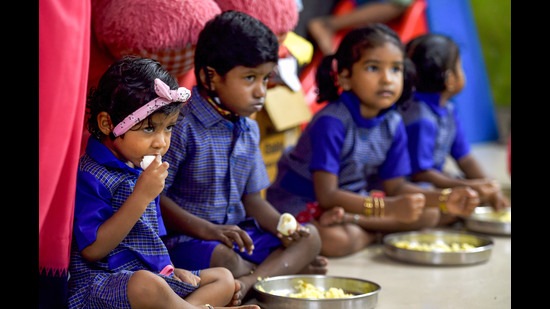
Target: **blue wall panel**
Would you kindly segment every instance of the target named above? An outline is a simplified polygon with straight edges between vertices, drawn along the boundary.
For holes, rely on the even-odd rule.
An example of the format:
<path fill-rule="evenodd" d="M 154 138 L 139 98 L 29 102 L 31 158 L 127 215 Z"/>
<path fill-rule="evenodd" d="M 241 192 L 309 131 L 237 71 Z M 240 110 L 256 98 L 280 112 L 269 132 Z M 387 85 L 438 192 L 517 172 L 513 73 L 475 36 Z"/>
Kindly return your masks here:
<path fill-rule="evenodd" d="M 475 22 L 469 0 L 428 0 L 426 16 L 430 32 L 445 34 L 453 38 L 459 46 L 466 77 L 466 85 L 462 92 L 453 98 L 461 121 L 464 127 L 468 140 L 472 143 L 495 141 L 499 139 L 498 127 L 496 121 L 493 98 Z"/>

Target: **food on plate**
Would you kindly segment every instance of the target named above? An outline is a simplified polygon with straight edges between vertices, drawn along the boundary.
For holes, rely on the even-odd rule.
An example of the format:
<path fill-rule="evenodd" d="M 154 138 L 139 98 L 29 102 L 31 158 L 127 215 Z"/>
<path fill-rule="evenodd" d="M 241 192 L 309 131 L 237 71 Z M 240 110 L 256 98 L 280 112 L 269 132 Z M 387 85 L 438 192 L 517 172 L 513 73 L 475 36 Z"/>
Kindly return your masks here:
<path fill-rule="evenodd" d="M 442 242 L 435 242 L 433 243 L 402 240 L 400 241 L 396 241 L 393 245 L 399 248 L 418 251 L 423 251 L 446 252 L 462 252 L 470 250 L 476 247 L 468 243 L 462 242 L 453 242 L 449 244 Z"/>
<path fill-rule="evenodd" d="M 491 212 L 489 217 L 494 220 L 502 222 L 511 222 L 511 211 L 505 210 L 499 210 L 501 211 L 497 211 Z"/>
<path fill-rule="evenodd" d="M 145 155 L 140 163 L 141 168 L 145 170 L 151 163 L 156 157 L 156 155 Z"/>
<path fill-rule="evenodd" d="M 283 213 L 280 217 L 278 222 L 277 229 L 282 235 L 287 236 L 289 235 L 297 229 L 298 225 L 298 224 L 295 218 L 292 214 L 287 213 Z"/>
<path fill-rule="evenodd" d="M 341 288 L 330 287 L 328 290 L 324 290 L 310 283 L 307 283 L 302 280 L 298 280 L 298 284 L 294 288 L 299 292 L 293 293 L 288 293 L 284 291 L 273 291 L 267 292 L 270 294 L 295 298 L 307 298 L 316 299 L 339 298 L 351 297 L 355 295 L 348 293 L 344 292 Z M 261 285 L 257 288 L 262 292 L 266 292 Z"/>

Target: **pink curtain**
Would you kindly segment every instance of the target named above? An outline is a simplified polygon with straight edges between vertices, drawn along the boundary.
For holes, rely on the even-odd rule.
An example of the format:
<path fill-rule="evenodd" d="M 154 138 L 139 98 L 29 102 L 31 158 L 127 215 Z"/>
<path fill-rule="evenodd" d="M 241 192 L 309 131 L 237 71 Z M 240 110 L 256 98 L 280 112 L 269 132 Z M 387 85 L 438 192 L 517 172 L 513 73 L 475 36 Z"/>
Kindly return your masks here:
<path fill-rule="evenodd" d="M 84 120 L 90 52 L 91 0 L 39 0 L 39 7 L 39 274 L 49 276 L 60 277 L 67 276 L 72 229 L 77 165 L 80 151 Z"/>

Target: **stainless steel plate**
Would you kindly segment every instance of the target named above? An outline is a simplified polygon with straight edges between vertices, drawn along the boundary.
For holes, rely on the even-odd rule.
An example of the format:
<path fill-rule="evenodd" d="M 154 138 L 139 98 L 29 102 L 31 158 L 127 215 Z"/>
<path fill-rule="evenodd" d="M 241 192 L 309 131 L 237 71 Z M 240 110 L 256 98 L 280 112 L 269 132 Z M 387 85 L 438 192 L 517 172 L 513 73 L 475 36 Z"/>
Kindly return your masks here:
<path fill-rule="evenodd" d="M 511 235 L 511 214 L 511 208 L 499 212 L 495 212 L 493 208 L 489 206 L 478 206 L 469 217 L 465 218 L 465 226 L 469 231 L 500 235 Z"/>
<path fill-rule="evenodd" d="M 434 265 L 463 265 L 480 263 L 487 261 L 490 257 L 494 243 L 490 238 L 483 236 L 465 232 L 442 230 L 428 230 L 422 231 L 395 233 L 386 235 L 383 240 L 384 246 L 384 253 L 390 257 L 400 261 L 419 264 Z M 401 247 L 400 243 L 404 241 L 413 244 L 430 244 L 451 246 L 454 243 L 470 245 L 474 247 L 463 251 L 440 251 L 436 249 L 430 251 L 420 250 L 413 250 Z"/>
<path fill-rule="evenodd" d="M 256 282 L 253 288 L 256 293 L 256 299 L 262 309 L 350 309 L 360 308 L 369 309 L 375 308 L 381 287 L 376 283 L 367 280 L 345 277 L 321 275 L 290 275 L 286 276 L 277 276 L 264 279 Z M 354 296 L 342 298 L 327 298 L 323 299 L 307 298 L 296 298 L 287 296 L 291 293 L 297 293 L 298 291 L 295 287 L 299 284 L 299 280 L 309 283 L 322 290 L 327 290 L 332 287 L 341 289 L 346 293 L 353 294 Z"/>

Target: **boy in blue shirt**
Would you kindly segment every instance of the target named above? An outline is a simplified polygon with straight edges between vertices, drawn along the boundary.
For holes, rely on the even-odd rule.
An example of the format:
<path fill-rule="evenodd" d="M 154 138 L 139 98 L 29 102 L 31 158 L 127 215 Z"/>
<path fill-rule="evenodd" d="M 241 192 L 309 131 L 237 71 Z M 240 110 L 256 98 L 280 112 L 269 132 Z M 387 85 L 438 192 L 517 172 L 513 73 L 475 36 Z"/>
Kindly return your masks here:
<path fill-rule="evenodd" d="M 318 256 L 321 246 L 320 237 L 315 227 L 309 224 L 300 226 L 289 236 L 284 236 L 276 231 L 280 213 L 261 196 L 260 192 L 270 184 L 259 147 L 259 130 L 257 122 L 247 117 L 263 109 L 267 88 L 267 83 L 278 61 L 278 47 L 277 38 L 271 30 L 258 20 L 242 12 L 230 10 L 222 13 L 207 23 L 199 35 L 195 53 L 195 74 L 198 85 L 194 87 L 190 102 L 182 111 L 185 115 L 184 119 L 174 127 L 172 146 L 164 158 L 171 165 L 161 200 L 162 215 L 170 234 L 165 239 L 175 266 L 197 268 L 219 266 L 227 267 L 241 284 L 241 300 L 246 297 L 253 284 L 260 278 L 300 273 L 326 273 L 327 259 Z"/>

